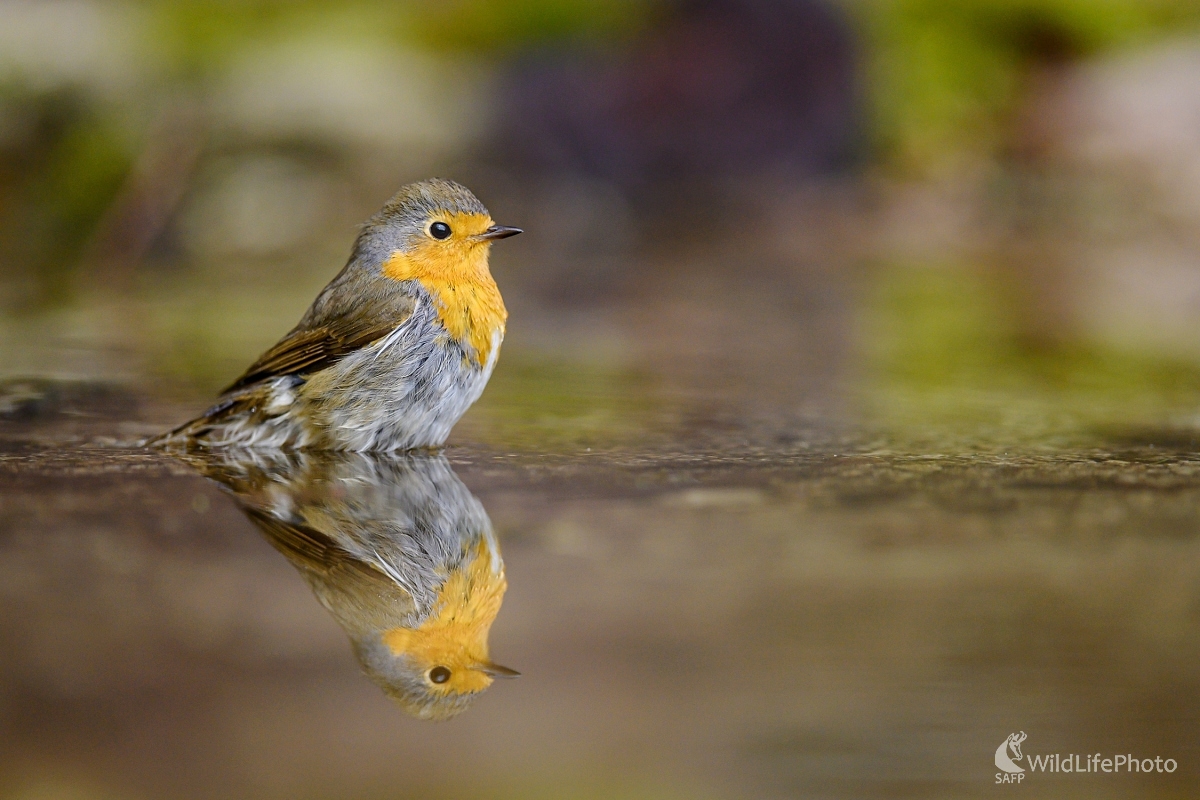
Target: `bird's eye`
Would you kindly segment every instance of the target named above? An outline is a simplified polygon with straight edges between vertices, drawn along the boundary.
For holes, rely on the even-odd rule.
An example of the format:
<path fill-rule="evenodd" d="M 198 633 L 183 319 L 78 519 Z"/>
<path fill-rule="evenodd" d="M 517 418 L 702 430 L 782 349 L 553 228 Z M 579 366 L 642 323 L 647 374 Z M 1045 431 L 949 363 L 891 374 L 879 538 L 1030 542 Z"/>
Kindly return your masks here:
<path fill-rule="evenodd" d="M 449 237 L 452 231 L 449 225 L 444 222 L 437 221 L 431 224 L 429 228 L 429 232 L 432 237 L 439 240 L 443 240 Z"/>
<path fill-rule="evenodd" d="M 447 682 L 451 676 L 451 671 L 447 668 L 443 666 L 437 666 L 429 671 L 429 679 L 436 684 L 441 684 Z"/>

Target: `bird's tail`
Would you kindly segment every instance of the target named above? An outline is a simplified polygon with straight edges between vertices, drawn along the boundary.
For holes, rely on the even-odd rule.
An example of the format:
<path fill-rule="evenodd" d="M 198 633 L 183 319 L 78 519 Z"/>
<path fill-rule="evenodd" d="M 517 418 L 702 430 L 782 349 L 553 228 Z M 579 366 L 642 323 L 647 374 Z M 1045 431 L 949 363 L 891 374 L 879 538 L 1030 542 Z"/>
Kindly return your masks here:
<path fill-rule="evenodd" d="M 208 444 L 209 435 L 222 421 L 227 419 L 244 406 L 249 405 L 249 400 L 244 392 L 222 400 L 199 416 L 172 429 L 143 440 L 139 446 L 165 450 L 187 450 Z"/>

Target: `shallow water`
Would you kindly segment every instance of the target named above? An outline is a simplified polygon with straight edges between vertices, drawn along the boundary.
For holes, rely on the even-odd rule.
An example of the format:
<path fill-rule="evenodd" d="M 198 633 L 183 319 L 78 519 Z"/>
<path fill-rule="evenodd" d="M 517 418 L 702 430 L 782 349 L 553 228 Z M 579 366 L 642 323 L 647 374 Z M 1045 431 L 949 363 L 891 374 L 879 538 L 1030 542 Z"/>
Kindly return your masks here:
<path fill-rule="evenodd" d="M 507 570 L 508 589 L 490 632 L 491 658 L 524 674 L 492 685 L 461 715 L 445 723 L 413 719 L 363 675 L 345 630 L 246 511 L 321 506 L 310 486 L 267 504 L 262 486 L 203 478 L 192 464 L 122 445 L 136 425 L 57 418 L 3 422 L 0 458 L 0 651 L 0 788 L 10 797 L 781 797 L 973 797 L 1020 789 L 996 785 L 995 751 L 1011 733 L 1024 732 L 1022 783 L 1043 797 L 1184 797 L 1200 789 L 1200 678 L 1200 456 L 1186 433 L 1150 429 L 1100 436 L 1088 447 L 931 456 L 828 435 L 768 446 L 734 434 L 699 447 L 681 428 L 617 449 L 560 446 L 507 451 L 461 439 L 444 453 L 449 466 L 490 517 Z M 1055 753 L 1175 759 L 1175 773 L 1037 773 L 1030 758 Z M 411 496 L 395 516 L 422 517 Z M 376 482 L 401 481 L 386 465 Z"/>

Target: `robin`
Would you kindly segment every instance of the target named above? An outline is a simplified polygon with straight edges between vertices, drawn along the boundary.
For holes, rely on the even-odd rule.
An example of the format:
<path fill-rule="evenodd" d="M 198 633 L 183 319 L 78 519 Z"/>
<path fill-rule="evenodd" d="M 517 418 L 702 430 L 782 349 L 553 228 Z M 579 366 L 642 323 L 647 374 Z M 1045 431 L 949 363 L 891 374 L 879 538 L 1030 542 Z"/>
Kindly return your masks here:
<path fill-rule="evenodd" d="M 251 520 L 304 577 L 317 598 L 349 636 L 355 654 L 368 677 L 411 714 L 422 719 L 446 719 L 462 712 L 495 678 L 516 677 L 519 673 L 489 661 L 488 635 L 507 588 L 503 562 L 486 512 L 439 454 L 399 454 L 381 460 L 372 454 L 275 452 L 258 449 L 222 448 L 185 455 L 186 460 L 230 490 Z"/>
<path fill-rule="evenodd" d="M 521 229 L 496 225 L 484 205 L 466 188 L 449 180 L 434 179 L 406 185 L 362 227 L 347 265 L 320 293 L 298 325 L 223 392 L 218 402 L 198 418 L 148 442 L 153 445 L 186 448 L 230 445 L 259 448 L 391 451 L 442 446 L 454 424 L 480 396 L 495 366 L 508 314 L 488 265 L 491 243 L 521 233 Z"/>

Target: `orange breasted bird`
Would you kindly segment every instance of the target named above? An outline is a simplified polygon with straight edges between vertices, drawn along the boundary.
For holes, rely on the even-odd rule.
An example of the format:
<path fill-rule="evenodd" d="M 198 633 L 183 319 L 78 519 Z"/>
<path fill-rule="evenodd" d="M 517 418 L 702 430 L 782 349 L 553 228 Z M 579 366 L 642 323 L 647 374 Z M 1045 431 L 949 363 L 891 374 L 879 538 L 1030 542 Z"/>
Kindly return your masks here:
<path fill-rule="evenodd" d="M 492 242 L 521 233 L 520 229 L 496 225 L 484 205 L 466 188 L 449 180 L 433 179 L 405 186 L 362 227 L 347 265 L 318 296 L 299 323 L 223 392 L 218 402 L 198 418 L 149 442 L 153 445 L 187 449 L 216 446 L 363 451 L 392 451 L 441 446 L 457 421 L 482 392 L 494 368 L 505 331 L 507 310 L 488 266 Z"/>
<path fill-rule="evenodd" d="M 462 712 L 497 678 L 515 677 L 517 672 L 490 661 L 488 637 L 507 587 L 503 562 L 487 513 L 440 455 L 421 453 L 381 456 L 369 453 L 282 451 L 229 447 L 187 452 L 181 457 L 231 491 L 246 514 L 303 576 L 316 597 L 345 631 L 363 671 L 407 712 L 422 719 L 445 719 Z"/>

